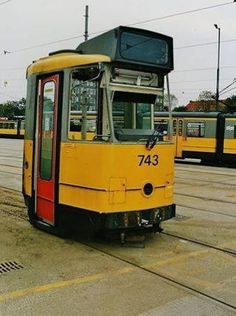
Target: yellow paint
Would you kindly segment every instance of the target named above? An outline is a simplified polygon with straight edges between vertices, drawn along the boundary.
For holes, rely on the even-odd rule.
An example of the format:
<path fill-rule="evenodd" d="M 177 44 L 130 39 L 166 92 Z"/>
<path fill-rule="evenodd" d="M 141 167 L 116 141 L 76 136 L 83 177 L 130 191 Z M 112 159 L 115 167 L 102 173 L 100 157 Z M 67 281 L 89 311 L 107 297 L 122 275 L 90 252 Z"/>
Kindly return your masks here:
<path fill-rule="evenodd" d="M 182 158 L 183 154 L 183 151 L 197 152 L 214 153 L 215 153 L 216 149 L 216 139 L 212 138 L 189 137 L 182 136 L 178 136 L 174 138 L 176 147 L 176 150 L 175 157 L 180 158 Z"/>
<path fill-rule="evenodd" d="M 77 132 L 73 131 L 74 132 L 68 132 L 68 138 L 71 140 L 81 140 L 82 138 L 82 136 L 81 138 L 82 134 L 81 132 Z M 93 139 L 95 135 L 95 133 L 93 132 L 86 132 L 86 140 L 93 140 Z"/>
<path fill-rule="evenodd" d="M 182 153 L 183 149 L 182 150 L 183 145 L 182 143 L 183 139 L 183 136 L 176 135 L 175 140 L 176 147 L 174 148 L 176 148 L 176 152 L 175 157 L 179 157 L 180 158 L 182 157 Z"/>
<path fill-rule="evenodd" d="M 37 73 L 41 73 L 45 72 L 54 71 L 58 70 L 77 66 L 84 65 L 94 64 L 102 62 L 109 62 L 111 61 L 110 57 L 103 55 L 86 55 L 75 53 L 60 53 L 62 54 L 58 54 L 42 58 L 41 58 L 30 65 L 27 70 L 27 76 Z"/>
<path fill-rule="evenodd" d="M 226 118 L 226 122 L 230 121 L 231 122 L 235 122 L 236 124 L 236 118 Z"/>
<path fill-rule="evenodd" d="M 32 162 L 33 156 L 33 141 L 31 140 L 26 140 L 25 138 L 24 143 L 24 162 L 23 171 L 24 177 L 23 186 L 25 194 L 29 196 L 32 196 L 32 170 L 33 160 Z M 28 163 L 28 168 L 27 166 Z"/>
<path fill-rule="evenodd" d="M 0 295 L 0 302 L 4 302 L 10 300 L 19 298 L 39 293 L 44 293 L 52 290 L 56 290 L 62 288 L 78 285 L 95 281 L 114 276 L 131 272 L 134 270 L 131 268 L 124 268 L 117 271 L 111 272 L 100 273 L 92 275 L 77 278 L 69 280 L 61 281 L 56 282 L 38 286 L 33 287 L 14 291 L 4 294 Z"/>
<path fill-rule="evenodd" d="M 9 129 L 1 128 L 0 130 L 0 134 L 12 135 L 16 135 L 17 134 L 17 130 L 13 128 L 14 129 Z"/>
<path fill-rule="evenodd" d="M 158 144 L 150 151 L 146 150 L 145 145 L 107 144 L 92 142 L 94 143 L 61 143 L 60 169 L 59 186 L 59 203 L 76 207 L 101 212 L 118 212 L 132 210 L 141 210 L 173 204 L 174 144 Z M 139 166 L 141 158 L 138 155 L 159 155 L 159 162 L 157 166 L 145 164 Z M 153 193 L 149 196 L 145 196 L 143 192 L 143 188 L 146 183 L 151 183 L 155 189 Z"/>
<path fill-rule="evenodd" d="M 223 153 L 226 154 L 236 154 L 236 139 L 225 139 L 224 142 L 224 148 Z"/>
<path fill-rule="evenodd" d="M 197 137 L 199 138 L 192 137 L 188 137 L 184 138 L 183 136 L 182 145 L 182 151 L 202 152 L 213 153 L 214 153 L 216 149 L 216 139 L 214 138 L 203 138 Z"/>

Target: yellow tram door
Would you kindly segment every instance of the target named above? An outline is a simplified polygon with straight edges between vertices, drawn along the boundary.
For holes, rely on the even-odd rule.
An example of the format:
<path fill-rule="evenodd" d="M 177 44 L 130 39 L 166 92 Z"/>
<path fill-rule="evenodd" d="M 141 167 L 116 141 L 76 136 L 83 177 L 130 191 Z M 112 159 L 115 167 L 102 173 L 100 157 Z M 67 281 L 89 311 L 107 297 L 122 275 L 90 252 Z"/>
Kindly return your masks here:
<path fill-rule="evenodd" d="M 56 170 L 56 159 L 57 137 L 58 113 L 58 95 L 59 75 L 54 75 L 39 81 L 38 96 L 38 105 L 36 131 L 36 145 L 35 166 L 37 166 L 37 173 L 35 177 L 35 208 L 36 216 L 41 220 L 54 226 L 55 218 L 55 192 Z"/>
<path fill-rule="evenodd" d="M 183 120 L 181 119 L 177 119 L 175 125 L 176 123 L 176 139 L 175 143 L 176 147 L 176 157 L 178 158 L 182 158 L 183 144 Z"/>

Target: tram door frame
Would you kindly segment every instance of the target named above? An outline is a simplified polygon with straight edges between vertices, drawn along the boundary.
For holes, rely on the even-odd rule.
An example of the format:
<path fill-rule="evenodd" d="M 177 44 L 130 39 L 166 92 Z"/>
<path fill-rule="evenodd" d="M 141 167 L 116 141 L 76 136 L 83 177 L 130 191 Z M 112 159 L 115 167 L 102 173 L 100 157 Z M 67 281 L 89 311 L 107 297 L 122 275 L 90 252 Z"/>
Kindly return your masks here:
<path fill-rule="evenodd" d="M 56 196 L 57 178 L 56 173 L 57 151 L 57 147 L 59 140 L 58 136 L 59 108 L 59 94 L 60 74 L 54 74 L 43 78 L 38 81 L 38 90 L 37 101 L 38 99 L 36 118 L 36 128 L 35 139 L 36 143 L 35 148 L 35 170 L 34 174 L 35 192 L 35 212 L 36 216 L 39 220 L 51 225 L 55 226 L 55 214 Z M 45 92 L 49 92 L 49 97 L 52 89 L 49 84 L 47 91 L 46 88 L 47 83 L 51 83 L 55 86 L 52 95 L 53 99 L 53 113 L 48 112 L 48 117 L 46 111 L 47 107 L 45 96 Z"/>

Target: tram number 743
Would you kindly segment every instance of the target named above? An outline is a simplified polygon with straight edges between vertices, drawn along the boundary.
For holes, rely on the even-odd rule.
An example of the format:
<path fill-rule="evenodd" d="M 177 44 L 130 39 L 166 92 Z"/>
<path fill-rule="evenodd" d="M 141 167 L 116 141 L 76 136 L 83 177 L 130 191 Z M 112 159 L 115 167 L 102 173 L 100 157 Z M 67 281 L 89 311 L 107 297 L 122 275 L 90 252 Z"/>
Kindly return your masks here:
<path fill-rule="evenodd" d="M 139 159 L 140 157 L 139 166 L 141 166 L 145 164 L 147 164 L 149 166 L 157 166 L 159 162 L 158 159 L 159 158 L 158 155 L 154 154 L 156 155 L 138 155 Z"/>

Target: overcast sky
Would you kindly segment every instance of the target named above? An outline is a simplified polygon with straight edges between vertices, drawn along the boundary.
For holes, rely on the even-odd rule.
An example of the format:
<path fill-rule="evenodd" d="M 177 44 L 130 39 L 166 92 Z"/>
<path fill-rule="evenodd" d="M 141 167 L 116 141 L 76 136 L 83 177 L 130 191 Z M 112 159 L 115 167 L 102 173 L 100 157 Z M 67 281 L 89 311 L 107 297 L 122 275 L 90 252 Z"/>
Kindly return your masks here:
<path fill-rule="evenodd" d="M 171 92 L 176 95 L 179 101 L 178 105 L 186 105 L 189 100 L 195 100 L 202 90 L 210 90 L 215 93 L 216 87 L 217 43 L 218 32 L 214 27 L 215 22 L 221 29 L 221 47 L 220 90 L 231 83 L 236 76 L 236 2 L 224 0 L 144 0 L 66 0 L 0 0 L 0 103 L 9 100 L 17 100 L 26 95 L 26 87 L 25 74 L 26 68 L 33 60 L 46 55 L 51 51 L 67 48 L 73 49 L 83 40 L 84 28 L 84 16 L 85 5 L 89 4 L 89 28 L 90 38 L 96 35 L 91 34 L 111 29 L 119 25 L 128 25 L 149 20 L 153 21 L 137 24 L 134 26 L 166 34 L 174 38 L 174 50 L 175 69 L 170 76 Z M 192 13 L 178 14 L 187 11 L 220 5 L 225 4 L 214 8 L 201 10 Z M 236 94 L 236 89 L 223 94 L 221 98 Z M 10 52 L 4 55 L 4 51 Z M 236 88 L 235 84 L 230 88 Z"/>

